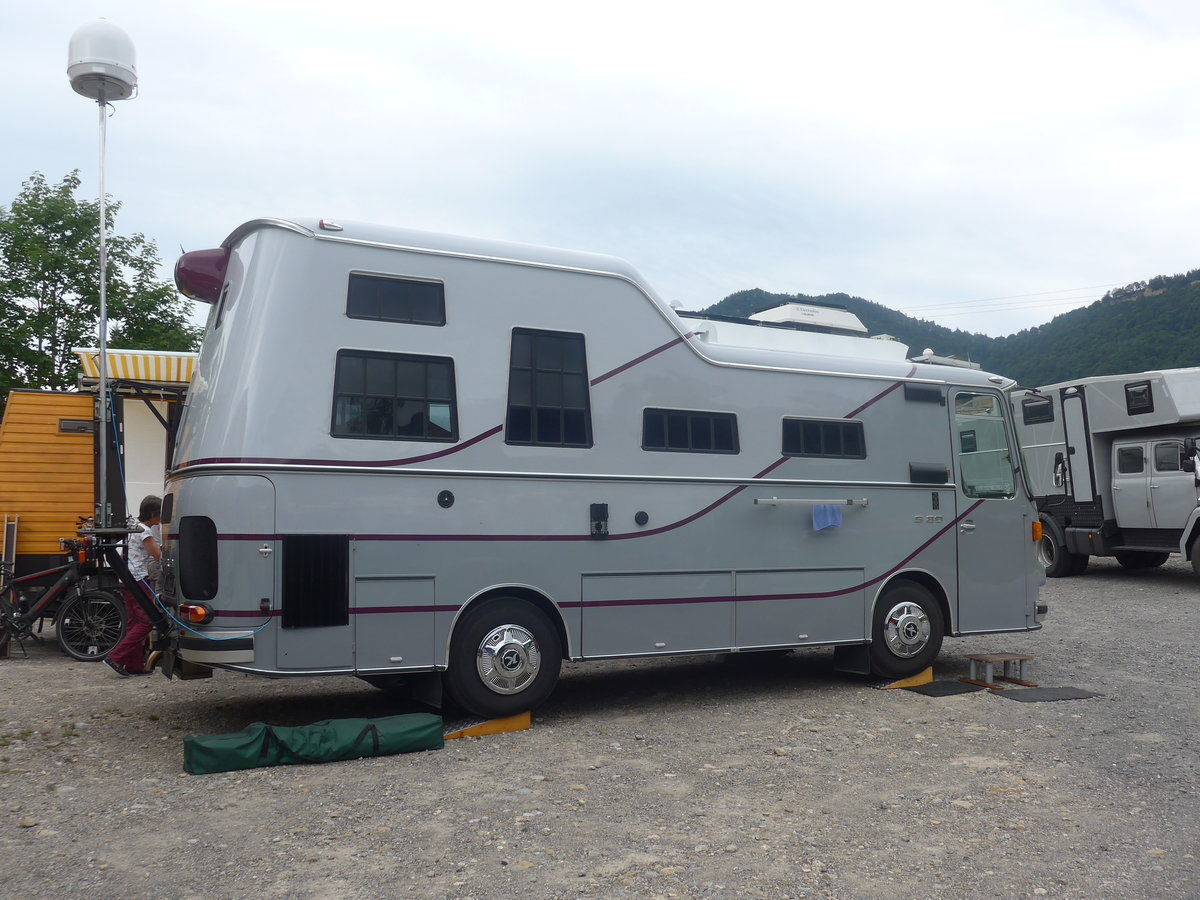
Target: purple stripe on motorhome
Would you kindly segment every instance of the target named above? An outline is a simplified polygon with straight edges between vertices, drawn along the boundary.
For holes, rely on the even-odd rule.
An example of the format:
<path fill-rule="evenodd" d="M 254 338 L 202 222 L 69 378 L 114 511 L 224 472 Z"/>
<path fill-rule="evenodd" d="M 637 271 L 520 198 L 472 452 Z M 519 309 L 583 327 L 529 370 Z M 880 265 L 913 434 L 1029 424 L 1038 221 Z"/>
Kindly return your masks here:
<path fill-rule="evenodd" d="M 898 563 L 880 575 L 861 583 L 829 591 L 752 595 L 612 600 L 604 601 L 584 601 L 577 604 L 560 604 L 565 608 L 570 607 L 595 608 L 625 606 L 638 606 L 725 602 L 743 603 L 750 602 L 828 598 L 854 593 L 876 584 L 894 575 L 969 515 L 984 502 L 981 498 L 960 515 L 947 524 Z"/>
<path fill-rule="evenodd" d="M 334 465 L 342 467 L 373 468 L 382 468 L 408 465 L 445 457 L 458 452 L 503 431 L 503 425 L 497 425 L 471 438 L 446 449 L 416 456 L 389 460 L 373 461 L 334 459 L 306 459 L 239 457 L 213 457 L 187 461 L 178 466 L 180 470 L 202 465 L 221 464 L 242 464 L 249 463 L 269 465 Z M 694 336 L 690 331 L 686 336 L 675 338 L 593 379 L 589 385 L 594 386 L 641 363 Z"/>
<path fill-rule="evenodd" d="M 241 457 L 222 457 L 204 458 L 185 462 L 177 468 L 182 469 L 203 465 L 217 464 L 250 463 L 270 465 L 324 465 L 361 468 L 379 468 L 401 466 L 442 458 L 465 449 L 502 431 L 503 425 L 497 425 L 465 441 L 442 450 L 417 456 L 387 460 L 304 459 Z"/>
<path fill-rule="evenodd" d="M 847 419 L 854 417 L 895 390 L 900 387 L 903 382 L 898 381 L 843 417 Z M 912 377 L 916 371 L 916 366 L 913 366 L 906 377 Z"/>
<path fill-rule="evenodd" d="M 690 332 L 684 336 L 675 338 L 644 354 L 605 373 L 591 380 L 590 385 L 594 387 L 604 381 L 633 367 L 674 346 L 694 336 L 694 332 Z"/>
<path fill-rule="evenodd" d="M 948 523 L 899 562 L 880 575 L 861 583 L 829 591 L 731 596 L 710 596 L 663 598 L 637 598 L 597 601 L 569 601 L 558 604 L 561 609 L 591 609 L 627 606 L 684 605 L 724 602 L 743 603 L 787 600 L 822 599 L 854 593 L 872 586 L 894 575 L 952 529 L 984 503 L 985 499 L 979 499 L 961 514 Z M 459 610 L 459 606 L 438 605 L 432 606 L 350 608 L 351 614 L 433 613 L 453 613 Z M 221 610 L 213 612 L 215 618 L 263 616 L 260 611 Z M 268 615 L 273 617 L 281 614 L 274 609 Z M 406 539 L 403 535 L 394 539 Z"/>
<path fill-rule="evenodd" d="M 569 542 L 598 540 L 589 534 L 376 534 L 353 534 L 351 539 L 367 541 L 414 542 Z M 602 539 L 607 541 L 636 539 L 659 535 L 687 525 L 706 515 L 747 489 L 751 485 L 741 485 L 728 491 L 705 507 L 686 517 L 659 527 L 631 532 L 611 534 Z M 266 541 L 279 539 L 279 534 L 225 534 L 218 537 L 222 541 Z M 896 382 L 846 416 L 847 419 L 866 408 L 900 386 L 903 382 Z M 753 479 L 762 479 L 793 457 L 784 456 L 778 459 L 754 475 Z M 647 356 L 666 348 L 667 344 Z"/>
<path fill-rule="evenodd" d="M 356 615 L 369 614 L 457 612 L 461 607 L 444 605 L 430 605 L 426 606 L 366 607 L 352 607 L 349 612 Z M 270 618 L 282 616 L 282 610 L 272 610 L 265 614 L 256 608 L 252 610 L 213 610 L 213 619 L 228 618 Z"/>

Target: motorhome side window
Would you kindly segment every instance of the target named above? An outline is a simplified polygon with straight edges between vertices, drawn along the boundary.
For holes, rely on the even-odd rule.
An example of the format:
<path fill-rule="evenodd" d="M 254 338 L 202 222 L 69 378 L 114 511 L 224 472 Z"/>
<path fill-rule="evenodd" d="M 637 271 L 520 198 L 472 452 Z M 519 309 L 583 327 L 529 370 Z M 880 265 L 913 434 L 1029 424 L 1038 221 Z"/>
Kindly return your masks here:
<path fill-rule="evenodd" d="M 438 282 L 354 273 L 350 273 L 347 300 L 347 317 L 401 323 L 439 326 L 446 325 L 444 285 Z"/>
<path fill-rule="evenodd" d="M 584 335 L 517 328 L 512 331 L 508 400 L 504 439 L 508 444 L 584 448 L 593 446 Z"/>
<path fill-rule="evenodd" d="M 1181 459 L 1183 448 L 1182 443 L 1174 441 L 1154 444 L 1154 467 L 1156 472 L 1174 472 L 1181 471 Z"/>
<path fill-rule="evenodd" d="M 1051 400 L 1047 397 L 1027 397 L 1022 402 L 1022 409 L 1023 421 L 1025 425 L 1054 422 L 1054 412 Z"/>
<path fill-rule="evenodd" d="M 1140 446 L 1119 448 L 1117 456 L 1118 472 L 1122 474 L 1136 474 L 1144 471 L 1144 457 L 1142 447 Z"/>
<path fill-rule="evenodd" d="M 652 451 L 672 451 L 734 454 L 738 452 L 737 420 L 735 414 L 661 409 L 645 409 L 643 416 L 643 434 L 642 449 Z"/>
<path fill-rule="evenodd" d="M 782 425 L 782 453 L 786 456 L 845 458 L 866 459 L 864 432 L 862 422 L 838 420 L 816 420 L 792 418 L 784 418 Z"/>
<path fill-rule="evenodd" d="M 1125 385 L 1125 393 L 1128 415 L 1136 415 L 1154 412 L 1153 396 L 1150 381 L 1144 381 Z"/>
<path fill-rule="evenodd" d="M 457 439 L 457 418 L 453 360 L 441 357 L 342 350 L 337 355 L 331 434 L 339 437 L 426 441 L 453 441 Z"/>

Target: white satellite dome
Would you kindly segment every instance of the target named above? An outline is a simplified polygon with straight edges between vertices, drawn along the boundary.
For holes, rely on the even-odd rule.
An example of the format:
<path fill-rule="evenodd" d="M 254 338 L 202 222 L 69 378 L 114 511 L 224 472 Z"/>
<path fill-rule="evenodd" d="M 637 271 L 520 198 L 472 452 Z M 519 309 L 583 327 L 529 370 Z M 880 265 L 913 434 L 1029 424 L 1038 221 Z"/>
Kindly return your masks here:
<path fill-rule="evenodd" d="M 81 25 L 70 38 L 67 73 L 73 89 L 79 94 L 97 101 L 119 100 L 131 97 L 137 84 L 135 51 L 131 39 L 121 28 L 103 19 L 97 19 Z"/>

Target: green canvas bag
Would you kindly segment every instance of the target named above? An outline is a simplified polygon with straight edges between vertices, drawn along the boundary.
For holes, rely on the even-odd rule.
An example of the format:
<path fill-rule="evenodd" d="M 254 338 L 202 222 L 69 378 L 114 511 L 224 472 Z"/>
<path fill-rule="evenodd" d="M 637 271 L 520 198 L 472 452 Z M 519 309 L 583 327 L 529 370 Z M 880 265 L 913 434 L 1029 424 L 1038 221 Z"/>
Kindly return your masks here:
<path fill-rule="evenodd" d="M 414 713 L 388 717 L 327 720 L 304 726 L 274 726 L 263 723 L 252 723 L 240 732 L 216 735 L 189 735 L 184 738 L 184 768 L 190 774 L 206 774 L 267 766 L 328 762 L 427 750 L 442 749 L 444 741 L 442 717 L 427 713 Z"/>

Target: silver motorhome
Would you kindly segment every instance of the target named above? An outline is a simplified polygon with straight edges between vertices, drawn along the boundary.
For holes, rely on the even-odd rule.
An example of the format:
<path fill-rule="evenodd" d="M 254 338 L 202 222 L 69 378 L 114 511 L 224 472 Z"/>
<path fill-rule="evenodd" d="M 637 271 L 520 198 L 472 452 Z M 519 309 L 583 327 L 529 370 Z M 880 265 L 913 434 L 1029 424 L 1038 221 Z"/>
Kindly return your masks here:
<path fill-rule="evenodd" d="M 1195 453 L 1200 430 L 1200 367 L 1085 378 L 1012 393 L 1020 440 L 1043 525 L 1043 551 L 1048 575 L 1055 578 L 1084 572 L 1091 556 L 1114 556 L 1120 564 L 1131 569 L 1161 566 L 1174 552 L 1185 556 L 1200 575 L 1200 559 L 1195 551 L 1200 522 Z"/>
<path fill-rule="evenodd" d="M 1018 466 L 1004 378 L 908 361 L 902 344 L 868 338 L 850 313 L 802 305 L 743 321 L 683 313 L 661 300 L 628 263 L 610 257 L 346 223 L 267 219 L 239 226 L 218 250 L 186 254 L 176 268 L 181 290 L 214 304 L 180 430 L 164 509 L 164 598 L 186 626 L 171 637 L 166 669 L 186 675 L 213 666 L 270 676 L 353 674 L 382 685 L 402 677 L 445 688 L 458 705 L 487 716 L 519 713 L 549 696 L 564 660 L 833 646 L 839 667 L 899 678 L 929 666 L 946 635 L 1039 629 L 1037 513 Z"/>

